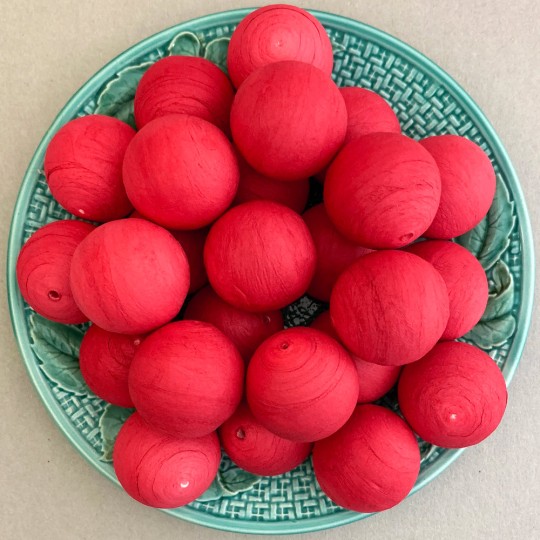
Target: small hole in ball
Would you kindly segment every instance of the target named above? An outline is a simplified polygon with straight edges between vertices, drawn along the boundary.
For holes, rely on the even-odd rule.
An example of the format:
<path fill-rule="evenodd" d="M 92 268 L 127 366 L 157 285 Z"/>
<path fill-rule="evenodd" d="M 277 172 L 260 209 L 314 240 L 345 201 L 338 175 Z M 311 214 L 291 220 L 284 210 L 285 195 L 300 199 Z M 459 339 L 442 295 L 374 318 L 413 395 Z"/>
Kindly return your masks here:
<path fill-rule="evenodd" d="M 236 434 L 237 438 L 242 440 L 245 439 L 245 430 L 241 427 L 237 430 Z"/>
<path fill-rule="evenodd" d="M 60 300 L 61 299 L 61 295 L 58 291 L 52 290 L 50 292 L 49 290 L 48 296 L 50 300 L 56 302 Z"/>
<path fill-rule="evenodd" d="M 403 242 L 407 242 L 406 243 L 410 242 L 413 238 L 414 237 L 414 233 L 410 232 L 410 233 L 404 235 L 399 239 Z"/>
<path fill-rule="evenodd" d="M 266 325 L 270 324 L 271 320 L 270 316 L 266 315 L 265 314 L 262 318 L 263 323 Z"/>
<path fill-rule="evenodd" d="M 141 340 L 139 339 L 135 339 L 133 342 L 134 346 L 139 346 L 141 342 Z"/>
<path fill-rule="evenodd" d="M 280 347 L 282 350 L 286 350 L 290 347 L 289 346 L 288 342 L 283 342 L 280 346 Z"/>
<path fill-rule="evenodd" d="M 180 486 L 181 488 L 185 488 L 189 487 L 190 482 L 186 480 L 180 482 Z"/>

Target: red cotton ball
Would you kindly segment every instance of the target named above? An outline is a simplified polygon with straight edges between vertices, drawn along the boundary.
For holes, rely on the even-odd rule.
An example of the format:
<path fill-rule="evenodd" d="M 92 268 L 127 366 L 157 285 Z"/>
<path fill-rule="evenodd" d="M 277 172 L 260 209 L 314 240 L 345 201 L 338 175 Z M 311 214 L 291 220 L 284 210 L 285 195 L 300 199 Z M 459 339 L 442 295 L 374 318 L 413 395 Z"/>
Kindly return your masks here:
<path fill-rule="evenodd" d="M 210 323 L 223 332 L 235 345 L 245 362 L 248 362 L 256 349 L 265 339 L 283 329 L 283 317 L 279 310 L 262 313 L 252 313 L 241 310 L 225 302 L 208 286 L 201 290 L 190 300 L 184 315 L 184 320 L 196 320 Z"/>
<path fill-rule="evenodd" d="M 329 301 L 332 289 L 339 275 L 351 264 L 360 257 L 372 251 L 356 244 L 343 236 L 334 226 L 328 217 L 323 204 L 319 204 L 306 211 L 303 217 L 314 241 L 317 253 L 317 261 L 315 273 L 307 292 L 312 296 L 323 301 Z"/>
<path fill-rule="evenodd" d="M 224 449 L 233 462 L 241 468 L 253 474 L 264 476 L 274 476 L 286 473 L 299 465 L 306 460 L 312 449 L 312 443 L 294 442 L 278 436 L 269 431 L 256 420 L 246 404 L 242 403 L 232 416 L 219 429 L 219 436 Z"/>
<path fill-rule="evenodd" d="M 390 106 L 383 97 L 374 92 L 364 88 L 354 87 L 339 88 L 344 99 L 348 115 L 348 123 L 345 144 L 364 135 L 381 132 L 395 133 L 400 134 L 401 130 L 399 121 L 396 115 Z"/>
<path fill-rule="evenodd" d="M 128 418 L 120 430 L 114 446 L 113 463 L 118 480 L 126 492 L 137 501 L 148 506 L 158 508 L 174 508 L 185 505 L 195 500 L 209 488 L 217 473 L 221 457 L 220 445 L 216 433 L 211 433 L 203 437 L 193 439 L 172 437 L 147 424 L 137 412 Z"/>
<path fill-rule="evenodd" d="M 496 187 L 496 179 L 494 170 L 489 158 L 477 144 L 463 137 L 454 135 L 432 136 L 419 142 L 433 157 L 440 171 L 442 189 L 439 208 L 432 223 L 425 233 L 428 238 L 448 239 L 461 235 L 475 227 L 486 215 L 494 198 Z"/>
<path fill-rule="evenodd" d="M 429 153 L 417 142 L 405 136 L 394 133 L 373 133 L 352 141 L 343 148 L 327 171 L 324 186 L 324 201 L 329 217 L 340 232 L 351 240 L 367 247 L 376 249 L 397 248 L 407 245 L 423 234 L 431 223 L 437 211 L 441 192 L 441 183 L 437 165 Z"/>
<path fill-rule="evenodd" d="M 330 311 L 333 325 L 345 346 L 363 360 L 383 365 L 401 365 L 416 361 L 426 354 L 440 339 L 449 319 L 449 304 L 447 288 L 441 276 L 430 263 L 413 254 L 393 250 L 376 252 L 363 256 L 340 275 L 333 290 L 330 302 Z"/>
<path fill-rule="evenodd" d="M 127 147 L 135 135 L 135 131 L 130 126 L 115 118 L 102 115 L 88 115 L 70 121 L 57 132 L 49 143 L 44 160 L 44 169 L 50 191 L 59 204 L 69 212 L 79 217 L 94 221 L 104 222 L 124 217 L 132 210 L 132 206 L 126 194 L 122 179 L 122 164 Z"/>
<path fill-rule="evenodd" d="M 185 253 L 189 265 L 190 277 L 190 281 L 189 294 L 195 293 L 208 283 L 208 279 L 204 265 L 204 260 L 203 256 L 204 250 L 204 246 L 208 232 L 208 228 L 188 231 L 170 231 L 174 237 L 181 245 Z"/>
<path fill-rule="evenodd" d="M 398 380 L 401 370 L 401 366 L 388 366 L 380 365 L 362 360 L 356 356 L 351 355 L 357 369 L 359 380 L 359 390 L 358 403 L 371 403 L 381 398 L 385 395 L 394 387 Z"/>
<path fill-rule="evenodd" d="M 75 251 L 71 266 L 70 281 L 74 299 L 81 310 L 91 321 L 107 331 L 124 334 L 136 334 L 145 333 L 166 323 L 178 314 L 189 289 L 189 269 L 186 257 L 180 245 L 169 232 L 156 225 L 145 220 L 129 218 L 104 224 L 88 235 Z"/>
<path fill-rule="evenodd" d="M 340 339 L 336 332 L 334 327 L 333 327 L 329 311 L 325 311 L 316 317 L 310 325 L 310 328 L 318 330 L 326 334 L 334 339 L 339 342 Z"/>
<path fill-rule="evenodd" d="M 69 280 L 71 261 L 77 247 L 96 227 L 87 223 L 71 220 L 60 220 L 46 225 L 35 232 L 24 245 L 19 254 L 16 267 L 17 280 L 21 294 L 30 307 L 42 316 L 59 323 L 68 324 L 78 324 L 88 321 L 88 317 L 81 312 L 73 297 Z"/>
<path fill-rule="evenodd" d="M 121 407 L 134 407 L 133 403 L 129 394 L 128 385 L 128 373 L 134 355 L 144 336 L 126 335 L 112 333 L 102 329 L 93 324 L 85 334 L 81 343 L 79 359 L 81 373 L 88 386 L 97 396 L 114 405 Z"/>
<path fill-rule="evenodd" d="M 448 289 L 450 317 L 441 339 L 450 340 L 461 337 L 471 330 L 479 321 L 485 311 L 489 295 L 487 278 L 484 270 L 479 262 L 467 249 L 453 242 L 436 240 L 416 243 L 405 249 L 409 252 L 416 254 L 432 264 L 441 275 Z"/>
<path fill-rule="evenodd" d="M 355 364 L 357 370 L 359 382 L 359 388 L 358 403 L 371 403 L 381 398 L 391 390 L 397 382 L 401 370 L 401 366 L 391 366 L 381 365 L 365 361 L 356 356 L 351 354 L 351 358 Z M 330 316 L 330 312 L 327 311 L 318 316 L 309 327 L 324 332 L 331 337 L 339 341 L 339 338 L 332 324 Z"/>
<path fill-rule="evenodd" d="M 179 231 L 171 230 L 169 231 L 180 244 L 183 249 L 188 261 L 190 273 L 190 285 L 188 293 L 191 294 L 196 292 L 207 284 L 208 280 L 204 266 L 204 261 L 203 256 L 204 246 L 208 232 L 208 228 L 188 231 Z M 129 216 L 132 218 L 146 219 L 143 215 L 136 211 Z"/>
<path fill-rule="evenodd" d="M 204 253 L 205 264 L 210 283 L 219 296 L 234 306 L 248 311 L 261 312 L 283 308 L 304 294 L 314 274 L 316 259 L 315 247 L 307 227 L 300 216 L 285 206 L 269 201 L 252 201 L 231 209 L 213 225 L 207 238 Z"/>
<path fill-rule="evenodd" d="M 234 96 L 234 90 L 228 78 L 215 64 L 203 58 L 187 56 L 170 56 L 159 60 L 148 69 L 141 79 L 136 91 L 134 101 L 134 113 L 137 126 L 140 129 L 154 119 L 173 114 L 184 114 L 198 117 L 215 125 L 225 132 L 229 132 L 229 120 L 230 110 Z"/>
<path fill-rule="evenodd" d="M 434 349 L 418 362 L 404 368 L 398 386 L 398 401 L 404 417 L 418 435 L 429 443 L 446 448 L 462 448 L 477 444 L 489 436 L 498 426 L 503 416 L 507 402 L 507 390 L 503 375 L 492 358 L 481 350 L 468 344 L 459 342 L 447 342 L 437 344 Z"/>
<path fill-rule="evenodd" d="M 257 70 L 242 84 L 235 97 L 231 111 L 231 131 L 236 145 L 247 162 L 261 174 L 279 180 L 302 180 L 320 171 L 328 164 L 343 142 L 347 127 L 347 114 L 344 101 L 335 83 L 324 73 L 317 68 L 305 63 L 293 61 L 285 61 L 267 65 Z"/>
<path fill-rule="evenodd" d="M 154 332 L 141 344 L 131 365 L 129 376 L 129 391 L 136 408 L 143 418 L 153 426 L 173 435 L 185 437 L 200 437 L 215 430 L 234 413 L 242 397 L 244 376 L 244 364 L 234 345 L 221 331 L 209 324 L 196 321 L 179 321 L 167 325 Z"/>
<path fill-rule="evenodd" d="M 359 384 L 355 367 L 347 352 L 338 342 L 320 331 L 302 327 L 295 327 L 280 332 L 270 337 L 257 349 L 248 366 L 246 392 L 249 407 L 257 420 L 272 433 L 287 439 L 300 442 L 312 442 L 327 437 L 342 427 L 352 414 L 357 401 Z"/>
<path fill-rule="evenodd" d="M 268 200 L 276 202 L 288 207 L 298 213 L 302 213 L 306 206 L 309 194 L 309 179 L 292 182 L 284 182 L 269 178 L 253 170 L 240 156 L 239 160 L 240 170 L 240 180 L 238 190 L 233 204 L 237 205 L 255 200 Z"/>
<path fill-rule="evenodd" d="M 364 88 L 354 87 L 339 88 L 346 106 L 348 119 L 347 130 L 344 142 L 346 144 L 364 135 L 381 132 L 401 133 L 401 129 L 399 121 L 396 115 L 388 103 L 381 96 L 374 92 Z M 321 183 L 324 183 L 327 171 L 327 167 L 315 175 L 315 179 Z"/>
<path fill-rule="evenodd" d="M 171 229 L 199 229 L 211 223 L 229 207 L 236 193 L 239 179 L 238 165 L 232 146 L 224 134 L 212 124 L 194 116 L 170 115 L 152 121 L 139 131 L 126 151 L 123 168 L 124 182 L 128 196 L 136 209 L 151 221 Z"/>
<path fill-rule="evenodd" d="M 237 89 L 249 75 L 262 66 L 281 61 L 294 60 L 310 64 L 318 68 L 329 78 L 333 67 L 333 53 L 331 41 L 320 22 L 307 11 L 291 5 L 275 4 L 257 9 L 243 19 L 234 31 L 230 41 L 227 60 L 228 72 Z"/>
<path fill-rule="evenodd" d="M 420 468 L 420 453 L 415 436 L 405 422 L 394 412 L 376 405 L 359 405 L 346 425 L 332 436 L 315 444 L 313 451 L 313 465 L 316 479 L 327 496 L 338 505 L 353 511 L 366 513 L 383 511 L 393 507 L 406 498 L 415 484 Z"/>

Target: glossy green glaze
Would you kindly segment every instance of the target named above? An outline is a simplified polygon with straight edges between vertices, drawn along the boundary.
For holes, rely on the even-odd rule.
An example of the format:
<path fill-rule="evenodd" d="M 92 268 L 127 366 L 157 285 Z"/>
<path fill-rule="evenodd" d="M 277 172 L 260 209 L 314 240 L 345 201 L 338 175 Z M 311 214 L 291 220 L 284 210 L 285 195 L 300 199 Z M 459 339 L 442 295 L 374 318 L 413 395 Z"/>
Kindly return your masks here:
<path fill-rule="evenodd" d="M 333 41 L 335 57 L 334 78 L 340 86 L 360 85 L 377 91 L 387 99 L 398 115 L 405 133 L 414 138 L 437 134 L 452 133 L 463 135 L 480 144 L 492 161 L 498 178 L 497 194 L 488 216 L 475 230 L 457 240 L 477 256 L 488 273 L 491 295 L 486 313 L 478 325 L 464 339 L 488 351 L 501 368 L 508 384 L 511 379 L 521 356 L 530 322 L 533 294 L 534 264 L 531 230 L 521 189 L 507 154 L 490 124 L 469 96 L 447 74 L 418 52 L 387 34 L 358 22 L 326 13 L 314 12 L 324 25 Z M 130 411 L 107 405 L 91 393 L 81 378 L 77 360 L 82 329 L 51 323 L 34 314 L 22 299 L 17 287 L 15 272 L 16 259 L 23 242 L 39 227 L 50 221 L 69 217 L 50 196 L 42 172 L 44 152 L 52 136 L 64 123 L 75 117 L 96 112 L 113 115 L 127 122 L 133 123 L 133 96 L 137 82 L 151 62 L 170 54 L 200 55 L 212 60 L 224 70 L 229 37 L 235 26 L 250 10 L 238 10 L 208 16 L 181 24 L 149 38 L 120 55 L 91 78 L 70 100 L 53 123 L 36 151 L 23 181 L 14 213 L 8 252 L 8 292 L 14 330 L 30 376 L 45 405 L 59 426 L 84 457 L 111 480 L 117 482 L 110 462 L 115 435 Z M 260 478 L 241 471 L 224 456 L 217 480 L 202 497 L 186 507 L 166 512 L 182 519 L 225 530 L 265 534 L 295 533 L 318 530 L 345 524 L 367 516 L 338 508 L 318 489 L 309 460 L 290 473 L 274 478 Z M 413 493 L 429 482 L 458 457 L 461 451 L 440 449 L 419 440 L 423 458 L 421 472 Z M 284 311 L 287 326 L 305 324 L 324 307 L 306 296 Z M 395 395 L 384 399 L 386 406 L 396 408 Z"/>

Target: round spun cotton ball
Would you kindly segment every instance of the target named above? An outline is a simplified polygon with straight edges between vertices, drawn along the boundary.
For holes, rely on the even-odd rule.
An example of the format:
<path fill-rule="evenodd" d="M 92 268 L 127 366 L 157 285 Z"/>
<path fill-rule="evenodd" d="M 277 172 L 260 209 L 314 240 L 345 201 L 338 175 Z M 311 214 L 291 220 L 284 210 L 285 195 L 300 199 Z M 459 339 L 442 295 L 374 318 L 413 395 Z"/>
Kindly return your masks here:
<path fill-rule="evenodd" d="M 367 134 L 380 132 L 401 133 L 401 129 L 399 121 L 396 115 L 385 99 L 376 93 L 365 88 L 353 87 L 339 88 L 346 106 L 348 119 L 347 128 L 344 144 Z M 326 167 L 315 175 L 315 179 L 320 183 L 324 183 L 328 167 Z"/>
<path fill-rule="evenodd" d="M 329 336 L 338 341 L 340 340 L 335 329 L 332 324 L 329 311 L 325 311 L 316 317 L 310 325 L 310 329 L 311 328 L 318 330 L 325 333 Z"/>
<path fill-rule="evenodd" d="M 440 204 L 435 218 L 425 233 L 428 238 L 449 239 L 463 234 L 475 227 L 486 215 L 494 198 L 496 187 L 495 173 L 490 160 L 480 147 L 466 138 L 454 135 L 432 136 L 419 142 L 433 157 L 440 171 L 442 189 Z"/>
<path fill-rule="evenodd" d="M 355 355 L 351 355 L 357 370 L 359 381 L 359 390 L 358 403 L 369 403 L 381 398 L 390 391 L 397 381 L 401 370 L 401 366 L 388 366 L 376 364 L 362 360 Z M 331 337 L 339 341 L 339 338 L 332 324 L 330 316 L 330 312 L 324 312 L 313 321 L 310 327 L 324 332 Z"/>
<path fill-rule="evenodd" d="M 396 115 L 388 103 L 381 96 L 374 92 L 364 88 L 355 87 L 339 88 L 344 99 L 348 115 L 348 122 L 345 143 L 349 142 L 362 136 L 367 134 L 380 132 L 401 133 L 401 129 L 399 121 Z"/>
<path fill-rule="evenodd" d="M 246 404 L 241 404 L 235 412 L 219 429 L 220 440 L 227 455 L 241 468 L 253 474 L 265 476 L 273 476 L 283 474 L 293 469 L 302 463 L 310 454 L 312 447 L 311 443 L 294 442 L 278 436 L 269 431 L 257 421 Z"/>
<path fill-rule="evenodd" d="M 402 419 L 390 410 L 374 405 L 359 405 L 346 425 L 329 438 L 316 442 L 313 451 L 313 465 L 316 478 L 322 489 L 330 499 L 340 506 L 358 512 L 377 512 L 391 508 L 406 498 L 415 484 L 420 468 L 420 453 L 414 434 Z"/>
<path fill-rule="evenodd" d="M 138 334 L 147 332 L 164 324 L 177 315 L 186 297 L 189 286 L 189 269 L 187 259 L 180 245 L 168 231 L 146 220 L 129 218 L 104 224 L 89 234 L 77 248 L 72 259 L 70 281 L 74 299 L 81 310 L 90 320 L 102 328 L 111 332 L 127 334 Z"/>
<path fill-rule="evenodd" d="M 229 207 L 237 190 L 239 178 L 238 164 L 231 144 L 223 133 L 212 124 L 194 116 L 170 115 L 152 121 L 139 131 L 127 149 L 123 166 L 124 182 L 128 196 L 136 209 L 143 215 L 152 221 L 170 229 L 199 229 L 211 223 Z"/>
<path fill-rule="evenodd" d="M 252 73 L 239 89 L 235 97 L 231 111 L 231 131 L 236 145 L 247 162 L 260 173 L 279 180 L 302 180 L 318 172 L 326 166 L 343 143 L 347 126 L 347 114 L 344 101 L 335 83 L 324 73 L 311 65 L 294 61 L 285 61 L 267 65 Z"/>
<path fill-rule="evenodd" d="M 358 377 L 353 363 L 348 354 L 338 342 L 325 334 L 311 328 L 295 327 L 280 332 L 270 337 L 257 349 L 248 366 L 246 390 L 249 406 L 256 419 L 272 433 L 293 441 L 310 442 L 322 439 L 337 431 L 350 417 L 357 402 L 358 390 Z"/>
<path fill-rule="evenodd" d="M 300 216 L 285 206 L 269 201 L 252 201 L 231 209 L 213 225 L 207 238 L 204 253 L 205 263 L 210 283 L 219 296 L 232 305 L 248 311 L 261 312 L 282 308 L 304 294 L 312 278 L 315 269 L 316 255 L 314 244 L 307 227 Z"/>
<path fill-rule="evenodd" d="M 356 367 L 359 378 L 359 390 L 358 403 L 371 403 L 381 398 L 385 395 L 394 387 L 398 380 L 401 370 L 401 366 L 385 366 L 365 361 L 353 355 L 351 355 Z"/>
<path fill-rule="evenodd" d="M 208 232 L 208 228 L 188 231 L 170 231 L 173 236 L 181 245 L 185 253 L 189 265 L 190 277 L 190 281 L 189 294 L 196 292 L 208 283 L 208 279 L 204 265 L 204 260 L 203 256 L 204 250 L 204 246 Z"/>
<path fill-rule="evenodd" d="M 463 336 L 473 328 L 483 315 L 488 301 L 488 284 L 485 272 L 478 260 L 465 248 L 453 242 L 435 240 L 416 243 L 408 247 L 407 251 L 421 257 L 433 265 L 443 278 L 448 291 L 450 316 L 445 330 L 442 336 L 443 340 L 452 340 Z"/>
<path fill-rule="evenodd" d="M 334 287 L 330 302 L 330 311 L 333 324 L 344 345 L 363 360 L 384 365 L 401 365 L 416 361 L 426 354 L 442 336 L 449 318 L 449 304 L 447 288 L 441 276 L 430 263 L 415 255 L 399 251 L 388 250 L 376 252 L 363 256 L 342 273 Z"/>
<path fill-rule="evenodd" d="M 16 272 L 19 288 L 24 299 L 36 312 L 45 317 L 56 322 L 66 324 L 78 324 L 88 321 L 88 317 L 83 314 L 75 302 L 71 289 L 69 277 L 72 257 L 77 247 L 87 235 L 95 229 L 93 225 L 79 221 L 65 220 L 60 220 L 44 226 L 34 233 L 22 248 L 19 254 L 16 267 Z"/>
<path fill-rule="evenodd" d="M 255 350 L 266 338 L 283 329 L 283 318 L 281 312 L 278 310 L 261 313 L 252 313 L 241 310 L 225 302 L 208 286 L 198 292 L 189 302 L 184 315 L 185 320 L 198 320 L 212 324 L 230 338 L 245 361 L 248 362 Z"/>
<path fill-rule="evenodd" d="M 140 81 L 135 94 L 134 103 L 134 112 L 136 123 L 139 129 L 154 119 L 172 114 L 185 114 L 201 118 L 215 125 L 225 132 L 229 132 L 229 120 L 230 110 L 234 96 L 234 91 L 228 77 L 214 64 L 205 58 L 186 56 L 170 56 L 159 60 L 146 71 Z"/>
<path fill-rule="evenodd" d="M 360 257 L 372 251 L 345 238 L 334 226 L 328 217 L 323 204 L 319 204 L 311 208 L 302 216 L 312 236 L 317 252 L 317 259 L 316 270 L 307 292 L 314 297 L 323 301 L 329 301 L 332 289 L 339 275 L 351 264 Z"/>
<path fill-rule="evenodd" d="M 381 398 L 391 390 L 397 382 L 401 370 L 401 366 L 387 366 L 365 361 L 356 356 L 351 354 L 351 358 L 355 364 L 357 370 L 359 382 L 359 394 L 357 399 L 358 403 L 370 403 Z M 330 312 L 327 311 L 318 316 L 309 327 L 319 330 L 339 341 L 339 338 L 332 324 L 330 316 Z"/>
<path fill-rule="evenodd" d="M 93 324 L 85 334 L 81 343 L 79 357 L 80 369 L 84 379 L 90 388 L 97 396 L 114 405 L 122 407 L 133 407 L 133 403 L 129 394 L 128 385 L 128 375 L 130 366 L 136 351 L 142 341 L 143 336 L 117 334 L 106 331 Z"/>
<path fill-rule="evenodd" d="M 327 171 L 324 186 L 324 201 L 328 215 L 338 230 L 350 239 L 366 247 L 378 249 L 402 247 L 412 242 L 425 232 L 437 212 L 441 191 L 441 183 L 437 165 L 429 153 L 417 142 L 405 136 L 394 133 L 373 133 L 352 141 L 343 148 Z"/>
<path fill-rule="evenodd" d="M 145 505 L 157 508 L 174 508 L 188 504 L 203 494 L 213 481 L 217 473 L 221 456 L 219 441 L 215 432 L 195 439 L 173 437 L 158 430 L 146 423 L 137 411 L 128 418 L 120 430 L 114 446 L 113 463 L 116 475 L 123 488 L 131 497 Z"/>
<path fill-rule="evenodd" d="M 309 180 L 307 179 L 287 183 L 269 178 L 257 172 L 252 168 L 241 158 L 239 159 L 240 171 L 240 180 L 238 190 L 233 204 L 240 204 L 254 200 L 268 200 L 276 202 L 288 207 L 298 213 L 302 213 L 306 206 L 309 194 Z"/>
<path fill-rule="evenodd" d="M 217 429 L 236 409 L 242 397 L 244 376 L 244 364 L 234 345 L 221 331 L 209 324 L 196 321 L 179 321 L 164 326 L 146 338 L 139 348 L 131 365 L 129 376 L 129 391 L 136 408 L 143 418 L 153 426 L 173 435 L 187 437 L 200 437 Z"/>
<path fill-rule="evenodd" d="M 489 355 L 472 345 L 458 342 L 446 342 L 437 344 L 422 360 L 404 368 L 398 386 L 398 397 L 400 408 L 405 418 L 415 432 L 423 439 L 435 445 L 447 448 L 462 448 L 479 443 L 491 434 L 498 426 L 503 416 L 507 402 L 507 391 L 504 378 L 498 366 Z"/>
<path fill-rule="evenodd" d="M 124 217 L 133 209 L 126 194 L 122 180 L 122 164 L 127 147 L 135 135 L 135 131 L 130 126 L 115 118 L 101 115 L 89 115 L 69 121 L 59 130 L 48 145 L 44 161 L 44 170 L 51 193 L 61 206 L 74 215 L 93 221 L 104 222 Z"/>
<path fill-rule="evenodd" d="M 207 284 L 208 280 L 204 266 L 203 254 L 206 237 L 208 233 L 208 228 L 188 231 L 178 231 L 172 230 L 168 231 L 177 239 L 184 251 L 189 265 L 190 275 L 190 285 L 188 293 L 191 294 L 197 291 Z M 132 218 L 146 219 L 141 213 L 135 211 L 129 216 Z"/>
<path fill-rule="evenodd" d="M 277 4 L 263 7 L 254 11 L 242 20 L 232 35 L 228 50 L 227 64 L 229 74 L 235 86 L 239 87 L 252 72 L 268 64 L 286 60 L 295 60 L 308 63 L 320 69 L 327 77 L 331 76 L 333 65 L 333 54 L 331 42 L 320 22 L 308 12 L 292 5 Z"/>

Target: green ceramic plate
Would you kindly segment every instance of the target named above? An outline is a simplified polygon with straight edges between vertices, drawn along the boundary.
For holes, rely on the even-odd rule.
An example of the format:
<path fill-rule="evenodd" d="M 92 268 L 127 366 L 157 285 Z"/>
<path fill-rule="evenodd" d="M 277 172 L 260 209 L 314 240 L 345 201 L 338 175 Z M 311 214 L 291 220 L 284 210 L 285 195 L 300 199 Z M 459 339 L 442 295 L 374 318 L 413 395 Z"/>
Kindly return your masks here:
<path fill-rule="evenodd" d="M 491 293 L 486 313 L 481 321 L 465 339 L 487 351 L 502 369 L 508 383 L 511 379 L 521 356 L 529 325 L 532 305 L 534 266 L 531 230 L 521 189 L 507 154 L 490 124 L 469 96 L 446 73 L 417 51 L 387 34 L 355 21 L 326 13 L 314 12 L 327 29 L 334 45 L 335 59 L 334 78 L 340 86 L 358 85 L 376 90 L 386 98 L 399 116 L 404 132 L 415 139 L 436 134 L 453 133 L 465 136 L 481 145 L 493 162 L 498 180 L 496 197 L 488 216 L 477 228 L 458 240 L 478 257 L 488 273 Z M 112 481 L 117 482 L 110 461 L 112 444 L 120 426 L 130 411 L 108 406 L 90 392 L 81 378 L 77 359 L 82 329 L 52 324 L 35 315 L 20 297 L 16 281 L 15 264 L 19 250 L 30 234 L 47 222 L 69 217 L 50 196 L 42 171 L 44 153 L 49 140 L 61 126 L 74 117 L 99 112 L 132 122 L 132 102 L 136 85 L 143 72 L 154 61 L 170 54 L 202 55 L 224 67 L 229 37 L 236 25 L 250 10 L 238 10 L 208 16 L 178 25 L 149 38 L 123 53 L 94 75 L 68 102 L 51 126 L 37 149 L 24 178 L 14 212 L 8 255 L 8 293 L 14 330 L 30 376 L 45 405 L 59 426 L 84 457 Z M 225 530 L 269 534 L 306 532 L 342 525 L 367 516 L 338 508 L 318 489 L 309 460 L 290 473 L 274 478 L 261 478 L 242 472 L 224 456 L 217 480 L 204 496 L 186 507 L 169 511 L 171 515 L 200 524 Z M 423 457 L 421 473 L 413 493 L 438 475 L 459 456 L 460 452 L 440 449 L 419 441 Z M 307 296 L 285 311 L 287 325 L 307 323 L 322 307 Z M 386 400 L 387 406 L 396 407 L 391 395 Z"/>

